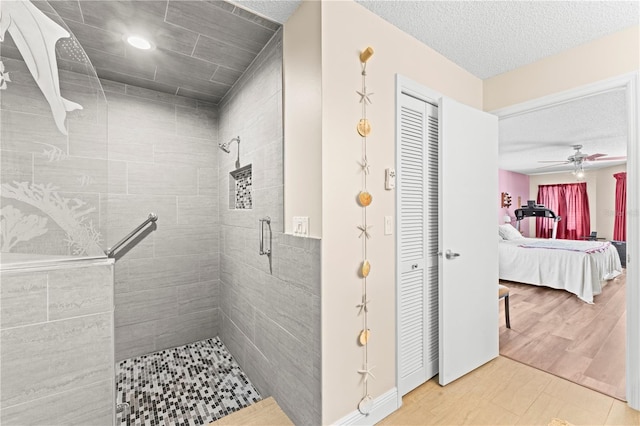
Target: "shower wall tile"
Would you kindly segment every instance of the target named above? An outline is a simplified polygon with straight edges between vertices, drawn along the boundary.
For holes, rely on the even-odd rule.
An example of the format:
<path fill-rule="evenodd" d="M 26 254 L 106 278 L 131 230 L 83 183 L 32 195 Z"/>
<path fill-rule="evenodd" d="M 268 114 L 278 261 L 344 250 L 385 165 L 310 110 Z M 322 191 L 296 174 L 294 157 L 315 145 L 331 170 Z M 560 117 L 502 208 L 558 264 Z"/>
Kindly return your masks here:
<path fill-rule="evenodd" d="M 103 380 L 113 380 L 112 335 L 112 313 L 104 313 L 95 315 L 60 321 L 2 330 L 1 399 L 2 409 L 18 404 L 88 385 Z"/>
<path fill-rule="evenodd" d="M 156 325 L 156 334 L 157 332 L 156 345 L 157 348 L 168 348 L 178 346 L 197 341 L 206 339 L 210 336 L 218 333 L 219 325 L 219 314 L 217 308 L 207 310 L 188 313 L 174 317 L 166 317 L 159 320 Z"/>
<path fill-rule="evenodd" d="M 155 243 L 155 257 L 172 256 L 178 254 L 200 254 L 218 251 L 219 243 L 219 232 L 216 227 L 210 226 L 190 225 L 176 226 L 167 225 L 158 228 Z"/>
<path fill-rule="evenodd" d="M 195 195 L 197 192 L 197 169 L 192 167 L 181 165 L 153 164 L 141 163 L 128 163 L 128 194 L 135 194 L 176 195 Z"/>
<path fill-rule="evenodd" d="M 176 215 L 176 197 L 172 195 L 154 195 L 140 194 L 136 195 L 116 194 L 109 194 L 106 199 L 102 199 L 101 210 L 108 213 L 101 218 L 103 221 L 101 225 L 109 228 L 114 227 L 123 227 L 133 229 L 148 217 L 149 213 L 156 213 L 158 216 L 158 225 L 166 224 L 173 225 L 177 224 Z"/>
<path fill-rule="evenodd" d="M 235 359 L 241 367 L 245 364 L 246 352 L 251 342 L 228 316 L 227 316 L 221 308 L 220 312 L 221 320 L 220 336 L 221 335 L 223 342 Z"/>
<path fill-rule="evenodd" d="M 107 99 L 109 103 L 109 135 L 110 157 L 125 165 L 121 189 L 101 200 L 102 220 L 110 229 L 109 242 L 113 244 L 139 224 L 151 212 L 157 213 L 159 218 L 156 224 L 137 235 L 131 244 L 118 251 L 116 298 L 116 348 L 118 360 L 202 339 L 216 337 L 220 322 L 216 319 L 219 302 L 219 234 L 217 230 L 218 205 L 217 172 L 217 107 L 205 102 L 127 85 L 107 84 Z M 208 312 L 207 321 L 201 312 Z"/>
<path fill-rule="evenodd" d="M 220 271 L 220 260 L 219 253 L 210 253 L 199 255 L 199 273 L 200 281 L 206 281 L 214 279 L 219 281 Z"/>
<path fill-rule="evenodd" d="M 194 312 L 209 310 L 213 307 L 216 306 L 218 293 L 217 281 L 210 281 L 208 282 L 202 282 L 181 286 L 178 292 L 178 314 L 182 315 Z"/>
<path fill-rule="evenodd" d="M 47 272 L 23 273 L 17 274 L 15 273 L 3 272 L 0 277 L 2 285 L 0 287 L 0 329 L 43 322 L 47 320 Z"/>
<path fill-rule="evenodd" d="M 48 298 L 49 320 L 56 320 L 79 316 L 111 311 L 113 307 L 113 270 L 110 265 L 79 268 L 72 268 L 49 271 L 48 282 Z"/>
<path fill-rule="evenodd" d="M 123 161 L 116 161 L 108 160 L 108 184 L 109 194 L 123 194 L 127 193 L 127 163 Z"/>
<path fill-rule="evenodd" d="M 46 151 L 55 151 L 67 154 L 67 138 L 59 132 L 54 122 L 50 117 L 42 115 L 35 115 L 6 109 L 5 102 L 6 96 L 3 92 L 2 101 L 2 111 L 0 111 L 0 138 L 2 149 L 16 151 L 36 153 L 42 153 Z M 35 120 L 38 124 L 37 126 L 33 125 Z"/>
<path fill-rule="evenodd" d="M 157 320 L 174 315 L 176 309 L 177 287 L 168 287 L 150 290 L 129 292 L 115 295 L 115 327 L 148 321 Z"/>
<path fill-rule="evenodd" d="M 138 162 L 153 162 L 153 145 L 133 142 L 122 142 L 117 140 L 116 138 L 110 137 L 108 147 L 108 157 L 112 160 L 116 160 Z"/>
<path fill-rule="evenodd" d="M 146 322 L 142 322 L 121 326 L 115 328 L 115 357 L 116 361 L 151 353 L 156 352 L 156 325 L 157 321 L 150 321 Z"/>
<path fill-rule="evenodd" d="M 189 108 L 178 106 L 176 108 L 177 132 L 180 135 L 189 137 L 205 139 L 211 141 L 211 145 L 217 149 L 218 135 L 217 126 L 218 110 L 216 106 L 198 100 L 197 108 Z"/>
<path fill-rule="evenodd" d="M 213 149 L 217 149 L 216 145 L 209 140 L 181 136 L 176 138 L 169 143 L 165 140 L 161 139 L 154 145 L 154 162 L 157 164 L 175 164 L 193 166 L 200 168 L 211 167 L 216 161 L 216 153 Z"/>
<path fill-rule="evenodd" d="M 221 297 L 225 302 L 224 311 L 226 314 L 242 332 L 246 336 L 252 341 L 255 339 L 256 330 L 255 319 L 255 310 L 251 303 L 237 292 L 232 286 L 226 285 L 221 285 Z"/>
<path fill-rule="evenodd" d="M 33 154 L 26 152 L 8 151 L 3 149 L 0 153 L 0 175 L 1 183 L 11 183 L 15 181 L 20 182 L 32 181 L 33 167 Z M 2 141 L 0 141 L 0 147 L 4 146 L 3 145 Z"/>
<path fill-rule="evenodd" d="M 19 405 L 7 408 L 1 411 L 0 423 L 8 425 L 36 425 L 63 426 L 112 425 L 113 398 L 114 388 L 113 379 L 102 381 L 80 388 L 45 397 L 36 401 L 32 401 Z"/>
<path fill-rule="evenodd" d="M 196 284 L 200 282 L 198 266 L 199 266 L 199 257 L 192 255 L 170 256 L 169 257 L 142 259 L 133 259 L 128 262 L 128 275 L 129 291 L 137 291 L 167 287 L 183 286 L 189 284 Z"/>
<path fill-rule="evenodd" d="M 178 106 L 189 107 L 197 107 L 197 101 L 191 98 L 176 96 L 172 94 L 165 93 L 136 86 L 129 85 L 125 85 L 125 93 L 130 96 L 134 96 L 157 102 L 163 102 Z"/>
<path fill-rule="evenodd" d="M 216 201 L 213 197 L 193 196 L 177 196 L 177 203 L 178 219 L 177 221 L 179 225 L 210 225 L 218 223 L 218 214 Z"/>
<path fill-rule="evenodd" d="M 206 168 L 198 168 L 198 195 L 203 196 L 208 196 L 213 197 L 214 201 L 217 201 L 218 192 L 218 188 L 217 175 L 218 171 L 217 167 L 210 167 Z"/>
<path fill-rule="evenodd" d="M 80 121 L 68 121 L 69 135 L 69 156 L 92 158 L 106 160 L 108 155 L 107 146 L 107 128 L 105 123 L 95 123 Z"/>

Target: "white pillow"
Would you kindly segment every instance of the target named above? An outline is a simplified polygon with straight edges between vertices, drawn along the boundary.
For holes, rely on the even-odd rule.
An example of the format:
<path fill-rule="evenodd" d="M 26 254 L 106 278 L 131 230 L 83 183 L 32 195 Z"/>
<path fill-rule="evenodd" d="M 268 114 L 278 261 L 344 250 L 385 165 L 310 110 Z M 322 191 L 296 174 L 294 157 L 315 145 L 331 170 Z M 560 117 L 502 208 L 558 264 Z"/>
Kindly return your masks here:
<path fill-rule="evenodd" d="M 504 240 L 500 234 L 498 234 L 498 242 L 500 242 L 504 241 Z"/>
<path fill-rule="evenodd" d="M 502 224 L 504 225 L 499 225 L 499 234 L 503 239 L 508 240 L 513 240 L 525 238 L 511 225 L 509 224 Z"/>

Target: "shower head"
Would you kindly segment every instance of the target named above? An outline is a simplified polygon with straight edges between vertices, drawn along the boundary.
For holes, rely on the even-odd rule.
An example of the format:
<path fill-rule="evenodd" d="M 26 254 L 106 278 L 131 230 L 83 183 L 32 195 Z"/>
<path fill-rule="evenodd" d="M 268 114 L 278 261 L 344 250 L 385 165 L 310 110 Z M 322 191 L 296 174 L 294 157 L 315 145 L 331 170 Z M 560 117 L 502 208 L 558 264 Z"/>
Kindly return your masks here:
<path fill-rule="evenodd" d="M 229 142 L 225 143 L 219 143 L 219 148 L 225 152 L 226 153 L 230 153 L 230 145 L 234 142 L 240 143 L 240 138 L 238 135 L 238 137 L 231 139 Z"/>

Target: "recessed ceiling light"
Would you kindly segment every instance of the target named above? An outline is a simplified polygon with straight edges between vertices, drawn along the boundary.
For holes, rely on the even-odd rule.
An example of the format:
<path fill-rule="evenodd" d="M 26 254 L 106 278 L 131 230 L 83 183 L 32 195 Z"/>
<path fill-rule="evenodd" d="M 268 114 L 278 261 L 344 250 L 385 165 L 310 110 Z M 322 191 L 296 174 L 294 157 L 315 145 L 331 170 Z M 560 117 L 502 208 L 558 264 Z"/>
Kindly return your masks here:
<path fill-rule="evenodd" d="M 153 48 L 153 46 L 151 42 L 140 36 L 136 35 L 130 35 L 126 37 L 126 41 L 132 46 L 142 50 L 149 50 Z"/>

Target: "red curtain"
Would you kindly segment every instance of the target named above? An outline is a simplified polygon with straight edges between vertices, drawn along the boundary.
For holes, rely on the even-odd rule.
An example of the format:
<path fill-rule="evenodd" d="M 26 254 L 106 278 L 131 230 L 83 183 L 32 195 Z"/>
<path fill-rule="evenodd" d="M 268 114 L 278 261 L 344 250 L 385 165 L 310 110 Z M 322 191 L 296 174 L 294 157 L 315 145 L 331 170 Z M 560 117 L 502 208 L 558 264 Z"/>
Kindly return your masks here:
<path fill-rule="evenodd" d="M 617 241 L 626 241 L 626 172 L 621 172 L 613 175 L 616 180 L 615 216 L 613 239 Z"/>
<path fill-rule="evenodd" d="M 581 183 L 546 185 L 539 185 L 537 200 L 537 204 L 542 204 L 561 218 L 557 225 L 557 239 L 570 239 L 577 240 L 590 235 L 590 215 L 586 185 L 586 181 Z M 536 238 L 548 238 L 552 237 L 553 220 L 546 218 L 536 218 Z"/>

